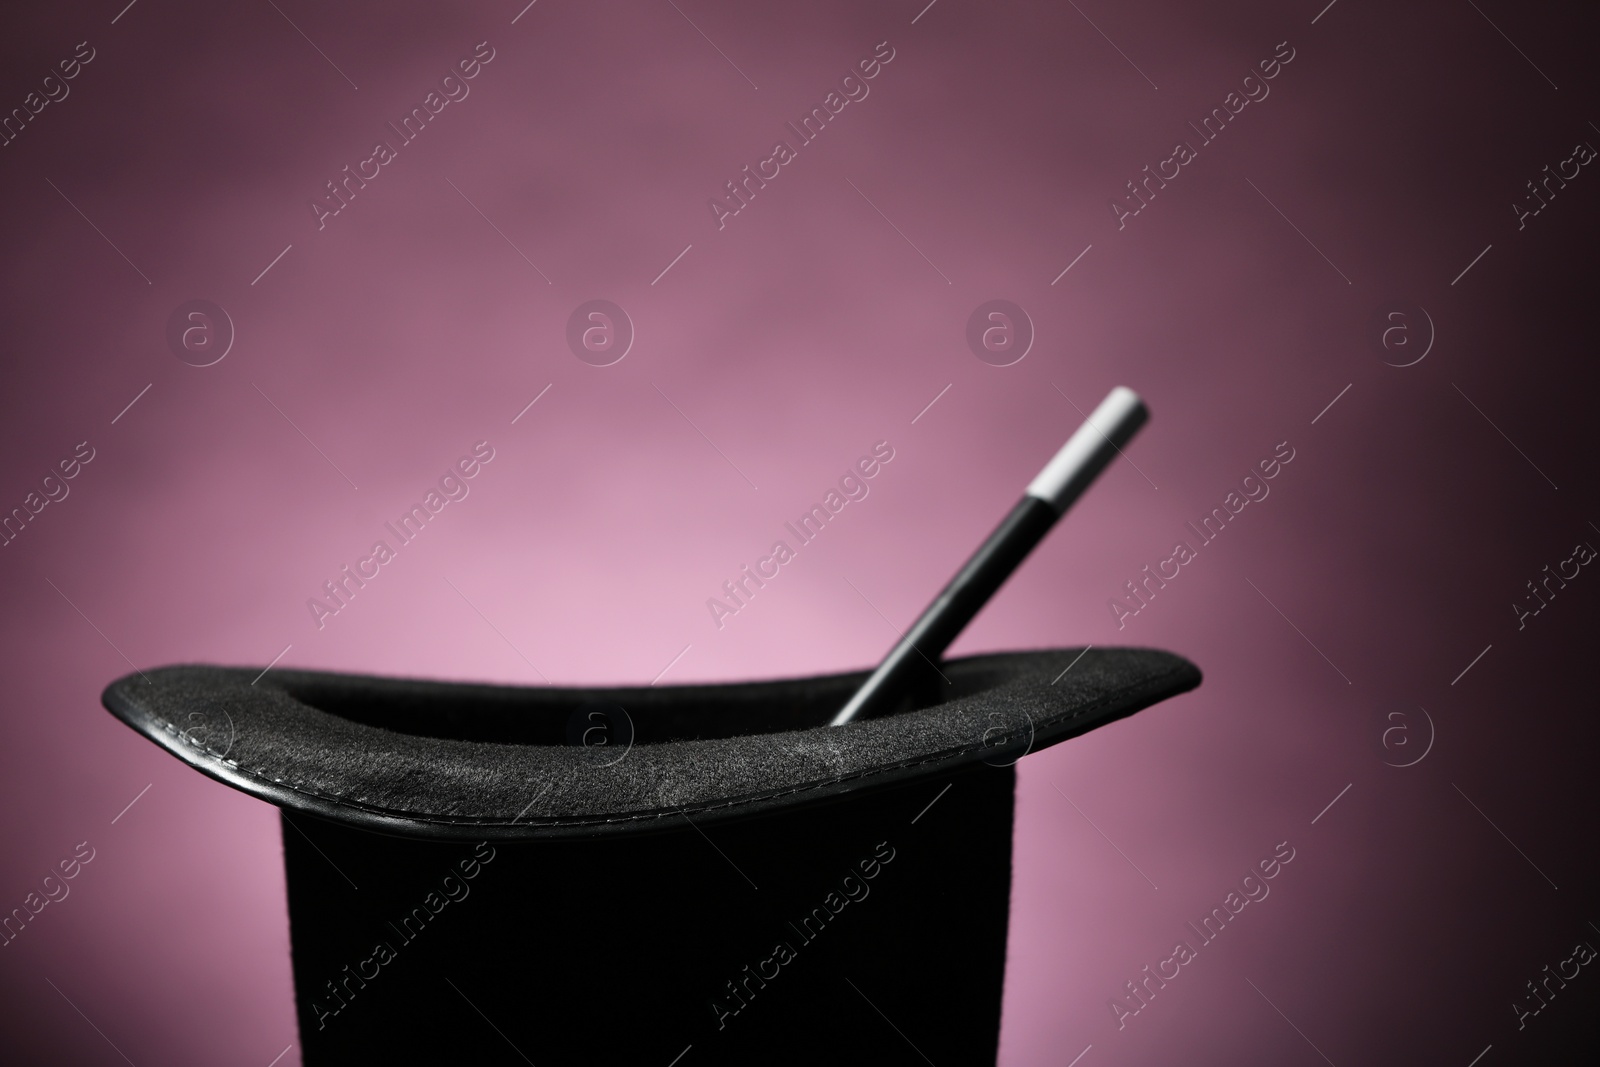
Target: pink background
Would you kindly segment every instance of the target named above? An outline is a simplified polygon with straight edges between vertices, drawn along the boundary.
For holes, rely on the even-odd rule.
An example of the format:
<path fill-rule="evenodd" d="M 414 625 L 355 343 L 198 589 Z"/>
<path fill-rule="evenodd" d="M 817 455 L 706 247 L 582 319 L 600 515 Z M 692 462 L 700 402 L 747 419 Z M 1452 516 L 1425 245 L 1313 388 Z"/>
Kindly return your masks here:
<path fill-rule="evenodd" d="M 96 857 L 0 956 L 0 1045 L 29 1061 L 200 1064 L 298 1062 L 276 811 L 185 769 L 100 709 L 102 686 L 132 669 L 194 660 L 316 668 L 525 683 L 675 682 L 794 675 L 867 666 L 915 615 L 1080 419 L 1113 384 L 1135 387 L 1155 412 L 1151 425 L 962 637 L 954 653 L 1094 643 L 1169 647 L 1205 669 L 1202 689 L 1022 763 L 1002 1064 L 1099 1063 L 1316 1063 L 1517 1062 L 1519 1044 L 1567 1041 L 1600 990 L 1587 971 L 1519 1033 L 1510 1003 L 1594 929 L 1592 669 L 1600 580 L 1586 569 L 1520 632 L 1510 604 L 1596 530 L 1591 322 L 1600 179 L 1583 172 L 1519 232 L 1511 203 L 1595 129 L 1592 27 L 1570 5 L 1296 3 L 817 3 L 507 3 L 229 6 L 118 1 L 9 10 L 0 19 L 0 108 L 16 107 L 85 38 L 96 56 L 0 155 L 5 390 L 0 395 L 0 506 L 13 508 L 82 440 L 96 456 L 1 555 L 0 911 L 15 907 L 83 840 Z M 897 456 L 827 531 L 720 631 L 704 603 L 881 438 Z M 460 500 L 319 631 L 305 603 L 481 439 L 497 454 Z M 1282 840 L 1297 851 L 1271 890 L 1119 1032 L 1107 1003 Z M 1297 451 L 1271 488 L 1120 632 L 1106 603 L 1283 440 Z M 896 56 L 820 136 L 720 232 L 706 202 L 885 39 Z M 485 39 L 496 58 L 320 232 L 307 203 Z M 1295 59 L 1121 231 L 1107 203 L 1287 39 Z M 596 369 L 566 349 L 567 315 L 593 297 L 625 307 L 638 335 L 622 362 Z M 997 369 L 966 349 L 967 315 L 993 297 L 1025 307 L 1038 336 L 1022 362 Z M 225 360 L 195 369 L 166 347 L 167 315 L 197 297 L 225 307 L 238 334 Z M 1385 366 L 1376 317 L 1402 304 L 1426 307 L 1437 341 L 1416 366 Z"/>

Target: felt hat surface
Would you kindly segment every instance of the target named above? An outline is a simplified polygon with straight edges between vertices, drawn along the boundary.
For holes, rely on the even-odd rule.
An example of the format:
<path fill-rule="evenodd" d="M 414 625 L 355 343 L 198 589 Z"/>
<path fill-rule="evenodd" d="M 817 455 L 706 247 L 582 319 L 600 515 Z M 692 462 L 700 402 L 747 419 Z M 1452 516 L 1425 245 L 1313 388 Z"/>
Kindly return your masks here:
<path fill-rule="evenodd" d="M 1199 684 L 1199 670 L 1180 657 L 1153 649 L 1094 649 L 985 654 L 944 662 L 944 700 L 908 712 L 829 728 L 826 721 L 865 677 L 864 672 L 735 684 L 616 688 L 513 687 L 287 670 L 176 666 L 123 677 L 105 689 L 104 704 L 119 718 L 201 772 L 283 808 L 381 832 L 459 840 L 514 839 L 638 832 L 677 812 L 708 819 L 748 816 L 994 760 L 1006 751 L 1012 760 L 1109 722 Z"/>
<path fill-rule="evenodd" d="M 281 807 L 300 1046 L 305 1063 L 413 1062 L 638 1064 L 993 1063 L 997 1051 L 1008 929 L 1016 761 L 1199 684 L 1200 672 L 1183 658 L 1149 649 L 1068 649 L 982 655 L 943 662 L 937 702 L 834 728 L 826 724 L 867 672 L 723 685 L 615 688 L 510 687 L 309 672 L 180 665 L 122 678 L 105 690 L 104 704 L 125 722 L 201 772 Z"/>

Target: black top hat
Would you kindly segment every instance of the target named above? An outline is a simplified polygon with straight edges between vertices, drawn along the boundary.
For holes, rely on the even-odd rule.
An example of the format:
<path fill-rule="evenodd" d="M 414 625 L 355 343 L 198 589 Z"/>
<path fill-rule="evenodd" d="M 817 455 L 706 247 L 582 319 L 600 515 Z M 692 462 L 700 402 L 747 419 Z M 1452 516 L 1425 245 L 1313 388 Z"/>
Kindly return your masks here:
<path fill-rule="evenodd" d="M 112 713 L 201 772 L 281 807 L 301 1042 L 306 1063 L 399 1062 L 525 1063 L 992 1063 L 996 1052 L 1009 897 L 1013 774 L 1015 760 L 1198 685 L 1200 672 L 1183 658 L 1155 650 L 1091 648 L 982 655 L 941 665 L 951 684 L 945 701 L 832 728 L 827 721 L 866 675 L 856 673 L 757 683 L 597 689 L 492 686 L 293 671 L 176 666 L 118 679 L 102 696 Z"/>

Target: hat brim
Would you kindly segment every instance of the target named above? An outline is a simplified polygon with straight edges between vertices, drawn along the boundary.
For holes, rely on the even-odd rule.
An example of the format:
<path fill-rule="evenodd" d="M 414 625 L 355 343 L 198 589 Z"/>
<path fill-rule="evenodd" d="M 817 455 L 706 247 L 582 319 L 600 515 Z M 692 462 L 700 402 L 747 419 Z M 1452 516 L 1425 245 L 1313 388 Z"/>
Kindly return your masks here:
<path fill-rule="evenodd" d="M 647 832 L 680 815 L 713 820 L 745 817 L 944 773 L 979 761 L 1005 764 L 1198 686 L 1201 672 L 1184 658 L 1158 650 L 1093 648 L 1000 653 L 948 660 L 939 667 L 950 684 L 943 702 L 833 728 L 825 723 L 867 674 L 860 672 L 731 684 L 598 688 L 504 686 L 291 670 L 174 666 L 123 677 L 104 690 L 103 704 L 123 721 L 202 773 L 285 809 L 381 833 L 444 840 L 519 840 Z M 604 745 L 573 743 L 574 726 L 591 719 L 608 733 Z"/>

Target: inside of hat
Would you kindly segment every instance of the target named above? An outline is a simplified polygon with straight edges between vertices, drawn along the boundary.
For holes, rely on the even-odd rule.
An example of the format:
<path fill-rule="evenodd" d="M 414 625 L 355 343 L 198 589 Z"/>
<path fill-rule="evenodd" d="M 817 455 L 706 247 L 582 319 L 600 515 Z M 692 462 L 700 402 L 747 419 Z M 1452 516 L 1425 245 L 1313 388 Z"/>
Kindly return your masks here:
<path fill-rule="evenodd" d="M 616 689 L 457 687 L 443 689 L 436 684 L 367 686 L 350 677 L 302 675 L 280 684 L 282 689 L 302 704 L 347 721 L 417 737 L 510 744 L 591 746 L 610 744 L 651 744 L 823 728 L 865 678 L 866 672 L 783 681 L 745 684 Z M 911 689 L 895 714 L 907 714 L 932 705 L 980 693 L 1006 681 L 1010 675 L 991 663 L 945 664 L 941 675 Z"/>

